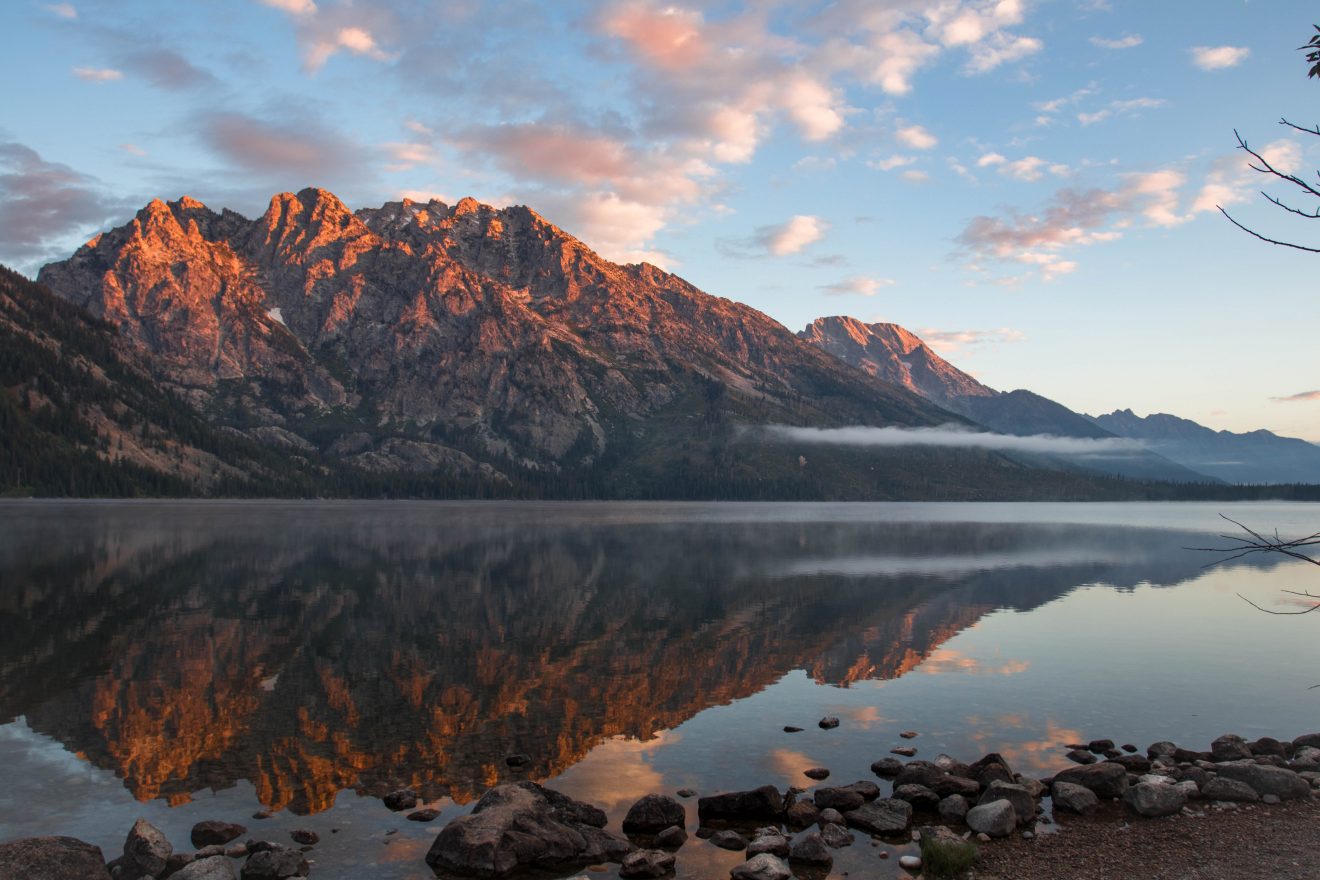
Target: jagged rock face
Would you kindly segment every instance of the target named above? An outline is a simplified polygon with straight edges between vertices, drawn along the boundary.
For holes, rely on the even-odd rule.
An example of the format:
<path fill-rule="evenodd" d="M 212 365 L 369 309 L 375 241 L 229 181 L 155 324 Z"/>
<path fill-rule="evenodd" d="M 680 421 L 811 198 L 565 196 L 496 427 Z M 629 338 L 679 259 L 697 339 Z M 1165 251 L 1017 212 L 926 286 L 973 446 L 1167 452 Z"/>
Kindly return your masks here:
<path fill-rule="evenodd" d="M 115 324 L 129 337 L 159 356 L 165 379 L 185 388 L 216 419 L 245 429 L 272 425 L 299 431 L 298 417 L 330 413 L 352 417 L 373 438 L 385 424 L 413 426 L 415 441 L 453 443 L 466 451 L 539 469 L 589 463 L 633 424 L 714 383 L 722 392 L 764 408 L 769 420 L 823 423 L 934 424 L 949 418 L 917 396 L 861 376 L 749 307 L 708 295 L 651 265 L 614 265 L 525 206 L 498 210 L 466 198 L 457 204 L 398 202 L 354 213 L 325 190 L 276 195 L 265 214 L 252 222 L 228 210 L 218 215 L 195 200 L 153 201 L 125 226 L 96 237 L 69 259 L 43 268 L 39 281 Z M 340 439 L 333 436 L 313 440 L 324 450 Z"/>
<path fill-rule="evenodd" d="M 866 324 L 854 318 L 843 316 L 818 318 L 798 336 L 879 379 L 902 386 L 932 400 L 947 402 L 966 397 L 993 397 L 998 393 L 947 362 L 928 347 L 922 340 L 899 325 L 888 323 Z"/>

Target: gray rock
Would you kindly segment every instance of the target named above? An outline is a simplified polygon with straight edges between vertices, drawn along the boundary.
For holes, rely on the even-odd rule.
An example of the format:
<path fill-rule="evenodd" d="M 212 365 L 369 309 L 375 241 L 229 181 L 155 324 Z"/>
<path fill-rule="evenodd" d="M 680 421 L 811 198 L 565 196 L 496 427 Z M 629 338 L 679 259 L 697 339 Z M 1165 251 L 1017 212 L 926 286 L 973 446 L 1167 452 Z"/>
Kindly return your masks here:
<path fill-rule="evenodd" d="M 1244 782 L 1262 796 L 1272 794 L 1284 800 L 1307 797 L 1310 789 L 1309 785 L 1295 773 L 1283 768 L 1251 763 L 1240 764 L 1224 763 L 1217 767 L 1219 777 Z"/>
<path fill-rule="evenodd" d="M 289 832 L 292 840 L 299 845 L 308 846 L 313 846 L 319 843 L 320 838 L 316 832 L 309 829 L 295 829 Z"/>
<path fill-rule="evenodd" d="M 1011 783 L 1015 782 L 1015 776 L 1008 762 L 999 753 L 990 753 L 968 767 L 967 777 L 976 780 L 983 789 L 996 780 Z"/>
<path fill-rule="evenodd" d="M 1125 770 L 1132 773 L 1141 774 L 1148 772 L 1151 768 L 1151 764 L 1150 760 L 1143 756 L 1137 755 L 1124 755 L 1120 754 L 1109 759 L 1108 763 L 1117 764 L 1125 768 Z"/>
<path fill-rule="evenodd" d="M 1208 781 L 1201 789 L 1202 796 L 1208 799 L 1219 801 L 1238 802 L 1253 802 L 1258 801 L 1260 797 L 1252 787 L 1244 782 L 1220 776 L 1216 776 Z"/>
<path fill-rule="evenodd" d="M 902 747 L 897 747 L 890 750 L 891 753 L 906 757 L 914 757 L 917 753 L 917 749 L 913 747 L 904 746 Z"/>
<path fill-rule="evenodd" d="M 1080 814 L 1088 814 L 1097 808 L 1099 801 L 1095 793 L 1088 788 L 1078 784 L 1055 780 L 1051 790 L 1052 801 L 1055 809 Z"/>
<path fill-rule="evenodd" d="M 238 880 L 235 872 L 231 861 L 223 855 L 218 855 L 194 860 L 175 873 L 171 875 L 172 880 Z"/>
<path fill-rule="evenodd" d="M 833 857 L 821 834 L 815 831 L 810 831 L 800 836 L 792 842 L 789 856 L 790 862 L 798 862 L 809 865 L 829 867 L 833 862 Z"/>
<path fill-rule="evenodd" d="M 172 846 L 163 833 L 144 819 L 138 818 L 126 838 L 123 851 L 126 862 L 142 874 L 156 877 L 164 872 L 168 860 L 173 851 Z"/>
<path fill-rule="evenodd" d="M 1201 793 L 1199 787 L 1195 781 L 1191 780 L 1183 780 L 1174 784 L 1175 788 L 1182 792 L 1185 798 L 1190 799 L 1200 797 Z"/>
<path fill-rule="evenodd" d="M 279 845 L 272 845 L 271 847 L 251 854 L 243 865 L 241 872 L 241 880 L 283 880 L 290 877 L 306 877 L 311 867 L 299 850 Z"/>
<path fill-rule="evenodd" d="M 672 826 L 683 826 L 687 823 L 684 806 L 674 798 L 661 794 L 648 794 L 637 801 L 630 807 L 622 823 L 622 829 L 625 834 L 653 834 Z"/>
<path fill-rule="evenodd" d="M 1254 741 L 1247 743 L 1247 747 L 1253 756 L 1273 756 L 1281 758 L 1286 758 L 1287 754 L 1282 743 L 1275 739 L 1270 737 L 1262 737 Z"/>
<path fill-rule="evenodd" d="M 950 774 L 936 780 L 928 787 L 941 797 L 945 797 L 956 794 L 972 799 L 976 798 L 981 790 L 981 785 L 972 779 Z"/>
<path fill-rule="evenodd" d="M 799 800 L 789 807 L 785 814 L 785 820 L 791 825 L 797 827 L 806 827 L 815 823 L 820 815 L 820 809 L 811 801 Z"/>
<path fill-rule="evenodd" d="M 893 778 L 893 785 L 896 787 L 904 785 L 921 785 L 933 790 L 938 783 L 949 776 L 948 772 L 934 763 L 922 760 L 916 760 L 902 766 L 901 771 Z"/>
<path fill-rule="evenodd" d="M 440 815 L 440 810 L 433 808 L 423 808 L 409 812 L 405 818 L 410 821 L 419 822 L 423 823 L 432 821 Z"/>
<path fill-rule="evenodd" d="M 819 812 L 818 818 L 818 822 L 823 825 L 828 824 L 844 824 L 846 820 L 841 812 L 833 808 L 828 808 Z"/>
<path fill-rule="evenodd" d="M 662 877 L 673 872 L 676 858 L 673 853 L 652 849 L 633 851 L 624 856 L 619 872 L 619 876 L 625 878 L 655 878 Z"/>
<path fill-rule="evenodd" d="M 899 858 L 899 866 L 903 869 L 912 872 L 919 871 L 922 867 L 923 862 L 919 856 L 911 855 L 904 855 Z"/>
<path fill-rule="evenodd" d="M 1035 814 L 1035 800 L 1029 790 L 1024 786 L 995 781 L 986 790 L 978 802 L 978 806 L 1001 800 L 1007 800 L 1013 805 L 1018 821 L 1024 824 L 1032 819 Z"/>
<path fill-rule="evenodd" d="M 104 857 L 99 847 L 71 837 L 48 836 L 19 839 L 0 845 L 0 877 L 18 880 L 110 880 Z"/>
<path fill-rule="evenodd" d="M 932 790 L 923 785 L 911 784 L 894 787 L 893 797 L 910 803 L 915 810 L 933 811 L 938 808 L 940 797 Z"/>
<path fill-rule="evenodd" d="M 815 790 L 813 794 L 815 805 L 820 809 L 832 808 L 844 813 L 861 807 L 867 800 L 861 793 L 851 788 L 843 787 L 823 787 Z"/>
<path fill-rule="evenodd" d="M 1075 749 L 1067 752 L 1066 757 L 1078 764 L 1087 765 L 1096 763 L 1098 759 L 1091 752 L 1086 750 Z"/>
<path fill-rule="evenodd" d="M 658 833 L 656 837 L 656 844 L 662 848 L 671 849 L 676 849 L 680 847 L 687 841 L 688 837 L 687 833 L 684 828 L 676 826 L 671 826 Z"/>
<path fill-rule="evenodd" d="M 1055 781 L 1068 782 L 1084 786 L 1101 798 L 1121 797 L 1129 785 L 1127 771 L 1122 765 L 1112 762 L 1102 762 L 1093 765 L 1070 768 L 1062 771 L 1055 776 Z"/>
<path fill-rule="evenodd" d="M 1090 742 L 1087 747 L 1091 752 L 1100 754 L 1114 749 L 1115 745 L 1111 739 L 1098 739 Z"/>
<path fill-rule="evenodd" d="M 929 841 L 937 844 L 950 845 L 960 844 L 964 842 L 961 836 L 942 825 L 934 825 L 930 826 L 922 826 L 917 833 L 917 840 L 922 842 Z"/>
<path fill-rule="evenodd" d="M 827 768 L 821 767 L 815 767 L 802 771 L 804 775 L 813 780 L 820 781 L 829 777 L 830 772 Z"/>
<path fill-rule="evenodd" d="M 752 841 L 747 845 L 746 850 L 749 857 L 762 853 L 768 853 L 783 858 L 788 857 L 790 850 L 790 843 L 787 837 L 775 830 L 768 830 L 768 834 L 759 831 Z"/>
<path fill-rule="evenodd" d="M 247 844 L 235 844 L 226 848 L 224 853 L 227 857 L 235 859 L 241 859 L 246 857 L 249 852 Z"/>
<path fill-rule="evenodd" d="M 190 836 L 192 845 L 198 849 L 211 845 L 224 845 L 246 833 L 248 829 L 242 825 L 215 820 L 208 820 L 194 824 Z"/>
<path fill-rule="evenodd" d="M 388 793 L 381 799 L 387 808 L 396 812 L 415 807 L 418 800 L 416 793 L 412 789 L 406 788 Z"/>
<path fill-rule="evenodd" d="M 1235 734 L 1226 734 L 1214 740 L 1211 745 L 1211 752 L 1214 761 L 1219 762 L 1247 759 L 1252 757 L 1251 752 L 1243 738 Z"/>
<path fill-rule="evenodd" d="M 872 801 L 879 797 L 880 793 L 880 789 L 878 785 L 872 782 L 864 780 L 859 780 L 841 788 L 846 790 L 853 791 L 861 795 L 867 801 Z"/>
<path fill-rule="evenodd" d="M 1309 733 L 1296 738 L 1291 742 L 1295 749 L 1300 749 L 1304 747 L 1320 748 L 1320 733 Z"/>
<path fill-rule="evenodd" d="M 1261 802 L 1267 805 L 1276 805 L 1282 802 L 1279 796 L 1272 794 L 1267 794 L 1261 797 Z"/>
<path fill-rule="evenodd" d="M 770 854 L 760 854 L 734 867 L 730 872 L 732 880 L 792 880 L 793 875 L 788 866 L 784 861 Z"/>
<path fill-rule="evenodd" d="M 737 832 L 732 830 L 721 830 L 716 832 L 709 838 L 709 842 L 713 845 L 720 848 L 729 850 L 738 851 L 746 849 L 748 845 L 747 839 Z"/>
<path fill-rule="evenodd" d="M 199 848 L 194 854 L 194 859 L 205 859 L 217 855 L 221 855 L 225 854 L 225 847 L 221 845 L 209 845 Z"/>
<path fill-rule="evenodd" d="M 818 726 L 823 729 L 831 729 L 839 727 L 840 722 L 839 718 L 832 716 L 825 716 L 818 722 Z"/>
<path fill-rule="evenodd" d="M 625 838 L 604 830 L 606 817 L 602 810 L 527 781 L 497 786 L 486 792 L 469 814 L 453 819 L 439 832 L 425 859 L 432 868 L 459 874 L 501 877 L 522 869 L 559 870 L 570 866 L 616 861 L 635 848 Z"/>
<path fill-rule="evenodd" d="M 1001 838 L 1010 835 L 1017 824 L 1017 816 L 1011 802 L 1007 800 L 998 800 L 979 805 L 969 810 L 966 819 L 968 825 L 973 831 L 986 834 L 993 838 Z"/>
<path fill-rule="evenodd" d="M 753 790 L 724 793 L 700 798 L 698 802 L 698 812 L 700 820 L 717 819 L 738 821 L 779 820 L 784 810 L 783 797 L 775 787 L 767 785 Z"/>
<path fill-rule="evenodd" d="M 894 758 L 883 758 L 871 763 L 871 771 L 882 778 L 887 778 L 896 776 L 904 769 L 904 764 L 900 761 Z"/>
<path fill-rule="evenodd" d="M 695 790 L 688 788 L 678 789 L 676 793 L 680 798 L 690 798 L 698 794 Z"/>
<path fill-rule="evenodd" d="M 1019 774 L 1015 776 L 1016 783 L 1026 789 L 1033 798 L 1038 800 L 1045 794 L 1047 787 L 1043 782 L 1037 779 Z"/>
<path fill-rule="evenodd" d="M 1184 794 L 1171 785 L 1142 782 L 1128 788 L 1123 795 L 1124 802 L 1135 812 L 1142 816 L 1150 818 L 1171 815 L 1180 811 L 1186 802 Z"/>
<path fill-rule="evenodd" d="M 1173 757 L 1178 749 L 1177 744 L 1167 741 L 1160 741 L 1147 746 L 1147 756 L 1151 759 L 1164 756 Z"/>
<path fill-rule="evenodd" d="M 890 835 L 899 834 L 907 830 L 911 820 L 913 810 L 911 804 L 905 801 L 893 798 L 877 799 L 843 815 L 847 824 L 873 834 Z"/>
<path fill-rule="evenodd" d="M 831 848 L 839 848 L 851 845 L 853 841 L 853 835 L 847 828 L 839 824 L 828 823 L 821 826 L 819 833 L 822 841 Z"/>
<path fill-rule="evenodd" d="M 969 803 L 966 797 L 960 794 L 954 794 L 941 799 L 937 807 L 937 811 L 942 821 L 949 822 L 964 822 L 969 808 Z"/>

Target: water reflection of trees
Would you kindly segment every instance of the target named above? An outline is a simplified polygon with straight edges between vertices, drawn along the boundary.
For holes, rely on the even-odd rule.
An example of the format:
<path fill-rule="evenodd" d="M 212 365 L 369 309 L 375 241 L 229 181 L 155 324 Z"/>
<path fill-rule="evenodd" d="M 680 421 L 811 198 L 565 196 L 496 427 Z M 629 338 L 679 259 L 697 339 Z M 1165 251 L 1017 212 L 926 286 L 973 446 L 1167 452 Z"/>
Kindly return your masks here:
<path fill-rule="evenodd" d="M 708 707 L 755 693 L 796 667 L 829 684 L 903 675 L 943 642 L 996 607 L 1033 608 L 1083 584 L 1176 583 L 1195 574 L 1205 560 L 1178 548 L 1195 542 L 1184 534 L 1133 529 L 995 524 L 894 524 L 594 522 L 593 517 L 501 518 L 499 507 L 404 507 L 201 507 L 77 508 L 75 516 L 17 522 L 0 545 L 0 719 L 24 714 L 31 726 L 122 776 L 135 796 L 183 801 L 196 790 L 252 779 L 264 804 L 306 812 L 324 810 L 344 787 L 379 794 L 404 783 L 463 801 L 510 773 L 502 759 L 515 750 L 532 755 L 534 776 L 552 775 L 573 763 L 604 738 L 621 734 L 644 739 Z"/>

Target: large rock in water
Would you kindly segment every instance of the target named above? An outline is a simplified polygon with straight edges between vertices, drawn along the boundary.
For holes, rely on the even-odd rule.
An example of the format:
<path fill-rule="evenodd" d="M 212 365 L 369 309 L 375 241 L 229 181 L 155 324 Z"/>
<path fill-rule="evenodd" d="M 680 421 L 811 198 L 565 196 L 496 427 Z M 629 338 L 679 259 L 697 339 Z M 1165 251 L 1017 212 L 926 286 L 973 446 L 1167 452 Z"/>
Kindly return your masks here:
<path fill-rule="evenodd" d="M 625 834 L 646 834 L 657 833 L 671 826 L 683 827 L 687 822 L 683 805 L 673 798 L 663 794 L 648 794 L 634 803 L 627 813 L 622 823 L 622 829 Z"/>
<path fill-rule="evenodd" d="M 241 880 L 287 880 L 287 878 L 308 876 L 310 865 L 300 851 L 284 845 L 275 844 L 251 854 L 241 869 Z"/>
<path fill-rule="evenodd" d="M 1261 796 L 1274 795 L 1284 800 L 1307 797 L 1311 788 L 1306 780 L 1289 770 L 1277 767 L 1252 763 L 1223 763 L 1216 768 L 1220 777 L 1245 783 Z"/>
<path fill-rule="evenodd" d="M 222 855 L 198 859 L 191 862 L 170 876 L 174 880 L 238 880 L 235 872 L 230 859 Z"/>
<path fill-rule="evenodd" d="M 49 836 L 22 839 L 0 845 L 0 877 L 27 880 L 110 880 L 101 849 L 93 845 L 71 837 Z"/>
<path fill-rule="evenodd" d="M 1055 811 L 1061 810 L 1081 814 L 1086 814 L 1095 810 L 1098 806 L 1098 798 L 1089 788 L 1069 782 L 1056 780 L 1053 784 L 1052 791 L 1052 799 Z"/>
<path fill-rule="evenodd" d="M 124 859 L 141 873 L 155 877 L 164 872 L 168 860 L 173 852 L 172 845 L 161 831 L 144 819 L 138 818 L 126 838 L 123 851 Z"/>
<path fill-rule="evenodd" d="M 211 845 L 225 845 L 241 836 L 247 832 L 247 828 L 242 825 L 216 820 L 205 820 L 194 825 L 191 831 L 191 842 L 196 849 Z"/>
<path fill-rule="evenodd" d="M 603 830 L 607 818 L 602 810 L 527 781 L 497 786 L 486 792 L 470 814 L 452 820 L 440 832 L 425 858 L 432 868 L 462 875 L 482 877 L 503 877 L 525 869 L 554 870 L 620 859 L 635 848 L 623 837 Z"/>
<path fill-rule="evenodd" d="M 893 798 L 875 800 L 847 813 L 843 816 L 849 825 L 873 834 L 894 835 L 904 833 L 910 824 L 913 811 L 912 805 L 905 801 Z"/>
<path fill-rule="evenodd" d="M 787 864 L 778 857 L 766 853 L 762 853 L 734 867 L 730 872 L 732 880 L 792 880 L 793 875 Z"/>
<path fill-rule="evenodd" d="M 1054 782 L 1066 782 L 1080 785 L 1089 789 L 1099 798 L 1110 798 L 1121 797 L 1128 787 L 1127 770 L 1120 764 L 1109 762 L 1103 762 L 1091 765 L 1069 768 L 1057 774 L 1054 778 Z"/>
<path fill-rule="evenodd" d="M 784 811 L 782 794 L 773 786 L 767 785 L 753 790 L 724 793 L 700 798 L 698 802 L 698 813 L 701 820 L 715 819 L 732 820 L 778 820 Z"/>
<path fill-rule="evenodd" d="M 1142 816 L 1150 818 L 1172 815 L 1179 812 L 1185 804 L 1186 798 L 1183 792 L 1172 785 L 1147 782 L 1142 782 L 1128 788 L 1123 797 L 1124 802 L 1135 812 Z"/>

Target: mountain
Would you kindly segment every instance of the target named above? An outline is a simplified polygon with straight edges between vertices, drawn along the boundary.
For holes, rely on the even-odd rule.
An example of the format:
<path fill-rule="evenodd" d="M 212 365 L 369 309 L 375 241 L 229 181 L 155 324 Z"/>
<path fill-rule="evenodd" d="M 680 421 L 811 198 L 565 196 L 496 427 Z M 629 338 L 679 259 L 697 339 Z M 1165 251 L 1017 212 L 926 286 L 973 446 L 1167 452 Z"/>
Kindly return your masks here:
<path fill-rule="evenodd" d="M 1142 441 L 1160 454 L 1181 464 L 1231 483 L 1258 484 L 1320 483 L 1320 446 L 1299 439 L 1282 437 L 1265 430 L 1238 433 L 1212 430 L 1193 421 L 1162 413 L 1139 417 L 1130 408 L 1091 418 L 1097 425 L 1117 435 Z"/>
<path fill-rule="evenodd" d="M 213 211 L 192 198 L 147 204 L 129 223 L 95 237 L 68 259 L 43 267 L 37 281 L 116 331 L 170 396 L 185 402 L 225 435 L 255 442 L 324 477 L 312 493 L 447 494 L 457 485 L 486 494 L 597 497 L 884 498 L 1090 497 L 1131 491 L 978 449 L 868 450 L 785 442 L 760 429 L 765 426 L 935 426 L 964 420 L 915 392 L 851 368 L 752 308 L 708 294 L 651 264 L 614 265 L 527 207 L 496 209 L 465 198 L 456 204 L 399 202 L 353 212 L 324 189 L 276 195 L 259 219 Z"/>
<path fill-rule="evenodd" d="M 867 324 L 847 315 L 819 318 L 798 335 L 802 339 L 881 380 L 902 386 L 997 433 L 1019 436 L 1048 435 L 1091 439 L 1114 438 L 1116 434 L 1058 403 L 1026 390 L 1000 392 L 987 386 L 940 357 L 918 337 L 899 325 L 888 323 Z M 1120 455 L 1088 456 L 1086 468 L 1131 478 L 1191 482 L 1207 482 L 1206 475 L 1157 455 L 1136 451 Z M 1035 456 L 1025 460 L 1040 464 L 1041 459 Z"/>

